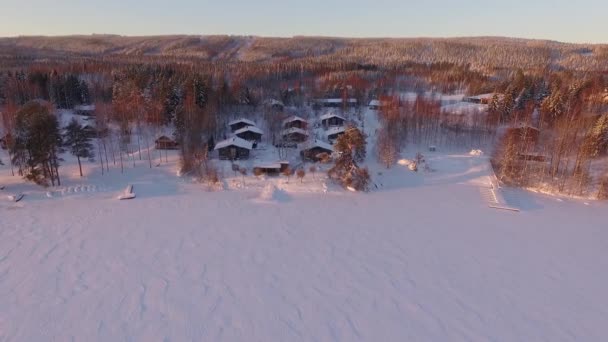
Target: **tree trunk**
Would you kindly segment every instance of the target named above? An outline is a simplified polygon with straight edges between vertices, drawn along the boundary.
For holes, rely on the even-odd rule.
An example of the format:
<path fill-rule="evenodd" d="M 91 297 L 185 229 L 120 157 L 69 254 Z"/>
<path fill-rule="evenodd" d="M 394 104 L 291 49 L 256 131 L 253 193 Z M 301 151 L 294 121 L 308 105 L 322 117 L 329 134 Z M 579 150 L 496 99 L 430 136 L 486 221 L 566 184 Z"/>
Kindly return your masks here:
<path fill-rule="evenodd" d="M 81 162 L 80 158 L 78 155 L 77 158 L 79 169 L 80 177 L 83 177 Z"/>

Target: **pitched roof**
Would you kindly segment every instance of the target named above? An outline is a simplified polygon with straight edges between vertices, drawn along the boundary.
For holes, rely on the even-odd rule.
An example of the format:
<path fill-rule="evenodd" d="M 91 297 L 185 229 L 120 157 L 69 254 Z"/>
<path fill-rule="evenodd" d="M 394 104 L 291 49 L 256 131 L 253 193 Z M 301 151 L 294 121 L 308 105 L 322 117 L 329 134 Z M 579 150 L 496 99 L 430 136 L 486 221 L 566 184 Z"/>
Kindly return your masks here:
<path fill-rule="evenodd" d="M 284 124 L 292 122 L 300 121 L 303 122 L 307 122 L 307 120 L 302 118 L 298 116 L 293 116 L 284 120 L 283 123 Z"/>
<path fill-rule="evenodd" d="M 243 133 L 249 131 L 255 133 L 259 133 L 257 134 L 263 135 L 264 133 L 261 129 L 255 126 L 247 126 L 235 131 L 234 133 L 238 135 L 238 134 Z"/>
<path fill-rule="evenodd" d="M 315 140 L 302 144 L 299 146 L 301 150 L 308 150 L 317 147 L 325 149 L 333 152 L 334 150 L 332 145 L 323 141 L 317 140 L 315 138 Z"/>
<path fill-rule="evenodd" d="M 170 137 L 164 135 L 159 137 L 155 140 L 156 142 L 163 141 L 173 141 L 173 139 L 169 138 Z"/>
<path fill-rule="evenodd" d="M 295 127 L 293 127 L 282 131 L 281 134 L 282 135 L 284 136 L 285 135 L 296 133 L 308 136 L 309 135 L 308 132 L 302 129 Z"/>
<path fill-rule="evenodd" d="M 237 119 L 230 122 L 229 123 L 228 125 L 231 126 L 235 124 L 242 123 L 248 124 L 249 125 L 254 126 L 256 125 L 255 122 L 252 121 L 244 118 L 239 118 L 241 119 Z"/>
<path fill-rule="evenodd" d="M 332 112 L 328 113 L 327 113 L 321 116 L 320 117 L 321 121 L 326 120 L 333 118 L 338 118 L 343 120 L 345 121 L 347 120 L 343 117 Z"/>
<path fill-rule="evenodd" d="M 238 137 L 234 137 L 221 141 L 216 144 L 214 149 L 216 150 L 227 147 L 232 146 L 234 146 L 251 150 L 253 148 L 253 144 L 250 142 L 245 140 Z"/>

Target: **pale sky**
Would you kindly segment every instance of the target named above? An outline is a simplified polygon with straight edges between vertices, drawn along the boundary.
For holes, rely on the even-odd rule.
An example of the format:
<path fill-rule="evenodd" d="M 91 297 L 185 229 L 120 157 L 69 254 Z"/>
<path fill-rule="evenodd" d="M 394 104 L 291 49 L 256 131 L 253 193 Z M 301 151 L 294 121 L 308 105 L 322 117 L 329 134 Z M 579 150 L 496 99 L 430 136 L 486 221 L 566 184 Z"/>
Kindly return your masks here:
<path fill-rule="evenodd" d="M 608 43 L 608 0 L 506 0 L 497 2 L 486 0 L 435 0 L 431 1 L 391 0 L 366 1 L 362 0 L 152 0 L 145 1 L 119 0 L 0 0 L 0 36 L 35 35 L 61 35 L 103 33 L 129 35 L 199 34 L 226 34 L 272 36 L 312 35 L 355 37 L 443 37 L 466 36 L 502 36 L 545 39 L 574 42 Z"/>

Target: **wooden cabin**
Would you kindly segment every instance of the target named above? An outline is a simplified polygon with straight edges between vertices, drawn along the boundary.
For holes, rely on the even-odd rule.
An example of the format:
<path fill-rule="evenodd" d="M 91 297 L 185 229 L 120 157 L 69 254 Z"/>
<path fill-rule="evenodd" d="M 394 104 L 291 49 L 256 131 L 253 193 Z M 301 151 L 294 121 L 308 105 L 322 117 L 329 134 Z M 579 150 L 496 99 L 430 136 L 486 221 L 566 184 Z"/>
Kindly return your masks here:
<path fill-rule="evenodd" d="M 345 118 L 341 116 L 334 113 L 327 113 L 329 114 L 322 115 L 320 118 L 322 126 L 326 128 L 331 127 L 339 126 L 343 126 L 345 124 L 346 120 Z"/>
<path fill-rule="evenodd" d="M 289 166 L 289 162 L 285 161 L 278 161 L 280 162 L 268 163 L 256 164 L 253 168 L 254 174 L 278 175 L 285 171 Z"/>
<path fill-rule="evenodd" d="M 301 148 L 300 154 L 303 160 L 308 161 L 317 162 L 321 160 L 320 155 L 325 153 L 329 154 L 333 154 L 333 147 L 328 143 L 319 140 L 315 140 L 303 145 Z"/>
<path fill-rule="evenodd" d="M 240 129 L 234 132 L 236 136 L 240 138 L 248 141 L 257 143 L 261 141 L 263 135 L 263 131 L 257 127 L 255 126 L 248 126 Z"/>
<path fill-rule="evenodd" d="M 252 121 L 247 119 L 242 118 L 235 120 L 231 121 L 228 125 L 233 133 L 243 128 L 251 126 L 256 126 L 255 122 Z"/>
<path fill-rule="evenodd" d="M 295 127 L 282 131 L 281 135 L 284 142 L 294 142 L 299 143 L 303 142 L 307 140 L 309 134 L 305 130 Z"/>
<path fill-rule="evenodd" d="M 179 148 L 179 144 L 177 142 L 170 138 L 166 136 L 162 136 L 155 140 L 155 148 L 158 150 L 175 150 Z"/>
<path fill-rule="evenodd" d="M 334 141 L 338 139 L 341 136 L 345 134 L 345 127 L 333 127 L 326 131 L 327 139 L 330 141 Z"/>
<path fill-rule="evenodd" d="M 283 121 L 283 127 L 284 129 L 297 128 L 303 130 L 307 129 L 308 125 L 308 121 L 300 117 L 296 116 L 293 116 Z"/>
<path fill-rule="evenodd" d="M 219 159 L 226 160 L 239 160 L 248 159 L 253 146 L 251 142 L 245 140 L 238 137 L 234 137 L 217 143 L 214 150 L 218 151 L 218 155 Z"/>

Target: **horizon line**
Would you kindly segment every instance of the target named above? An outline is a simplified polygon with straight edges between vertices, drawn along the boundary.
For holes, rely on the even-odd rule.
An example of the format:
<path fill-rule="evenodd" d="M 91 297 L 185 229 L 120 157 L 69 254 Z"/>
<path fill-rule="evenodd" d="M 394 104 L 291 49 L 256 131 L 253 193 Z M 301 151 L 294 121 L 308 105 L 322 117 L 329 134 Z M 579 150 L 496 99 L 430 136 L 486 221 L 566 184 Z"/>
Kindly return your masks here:
<path fill-rule="evenodd" d="M 510 36 L 490 35 L 468 36 L 367 36 L 354 36 L 312 35 L 299 34 L 282 36 L 278 35 L 274 36 L 270 35 L 248 34 L 216 33 L 205 34 L 183 33 L 143 34 L 145 35 L 132 34 L 100 33 L 75 33 L 73 34 L 59 34 L 55 35 L 35 34 L 0 36 L 0 39 L 31 38 L 67 38 L 90 37 L 98 36 L 103 37 L 143 38 L 185 37 L 234 37 L 251 38 L 284 39 L 307 38 L 332 39 L 376 40 L 405 39 L 447 40 L 468 39 L 504 39 L 547 42 L 562 44 L 581 45 L 608 45 L 608 42 L 581 42 L 563 41 L 546 38 L 537 38 Z"/>

